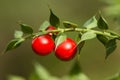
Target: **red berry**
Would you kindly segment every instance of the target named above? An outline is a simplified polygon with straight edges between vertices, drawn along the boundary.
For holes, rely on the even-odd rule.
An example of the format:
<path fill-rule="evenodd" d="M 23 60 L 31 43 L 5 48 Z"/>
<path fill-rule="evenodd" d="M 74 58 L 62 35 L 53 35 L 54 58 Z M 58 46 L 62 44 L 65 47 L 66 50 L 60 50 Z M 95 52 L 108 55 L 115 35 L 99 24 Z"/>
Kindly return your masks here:
<path fill-rule="evenodd" d="M 53 26 L 47 26 L 49 27 L 45 30 L 55 30 L 57 29 Z M 49 36 L 52 36 L 54 34 L 52 33 L 48 33 Z M 55 33 L 58 34 L 58 32 Z"/>
<path fill-rule="evenodd" d="M 74 42 L 72 39 L 68 38 L 67 37 L 65 41 L 64 41 L 59 45 L 57 47 L 55 51 L 55 55 L 60 59 L 66 61 L 71 60 L 75 55 L 77 51 L 75 40 Z"/>
<path fill-rule="evenodd" d="M 35 53 L 39 55 L 45 55 L 50 54 L 53 50 L 55 46 L 54 43 L 53 39 L 49 36 L 47 35 L 41 35 L 43 36 L 39 36 L 33 39 L 32 42 L 32 48 Z"/>

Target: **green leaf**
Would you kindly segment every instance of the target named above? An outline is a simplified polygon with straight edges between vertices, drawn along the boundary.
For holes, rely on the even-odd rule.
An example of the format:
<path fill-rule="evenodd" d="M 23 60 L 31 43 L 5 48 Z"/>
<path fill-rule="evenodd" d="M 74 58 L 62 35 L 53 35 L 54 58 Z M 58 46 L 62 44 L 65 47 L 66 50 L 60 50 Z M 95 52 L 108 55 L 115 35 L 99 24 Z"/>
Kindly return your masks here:
<path fill-rule="evenodd" d="M 109 40 L 105 46 L 106 48 L 106 54 L 105 59 L 107 59 L 110 54 L 115 50 L 117 46 L 116 43 L 116 39 L 113 39 Z"/>
<path fill-rule="evenodd" d="M 88 21 L 87 20 L 83 26 L 89 29 L 97 27 L 97 21 L 94 15 L 92 18 L 91 17 Z"/>
<path fill-rule="evenodd" d="M 48 21 L 44 21 L 40 27 L 39 30 L 46 30 L 49 25 L 50 27 L 50 23 Z"/>
<path fill-rule="evenodd" d="M 50 75 L 46 69 L 41 65 L 39 63 L 35 63 L 34 65 L 35 67 L 35 71 L 30 75 L 29 80 L 61 80 L 58 78 Z"/>
<path fill-rule="evenodd" d="M 32 34 L 33 32 L 33 30 L 29 25 L 25 24 L 20 24 L 21 28 L 21 31 L 22 29 L 23 33 L 28 34 Z"/>
<path fill-rule="evenodd" d="M 101 35 L 97 35 L 97 39 L 105 46 L 108 42 L 109 39 L 105 36 Z"/>
<path fill-rule="evenodd" d="M 77 52 L 79 55 L 85 43 L 85 41 L 82 41 L 81 43 L 81 36 L 83 35 L 79 34 L 78 34 L 76 39 L 77 45 Z"/>
<path fill-rule="evenodd" d="M 41 65 L 39 63 L 35 63 L 35 72 L 34 79 L 33 80 L 35 79 L 40 80 L 60 80 L 56 77 L 51 76 L 47 70 Z M 38 78 L 35 78 L 36 77 Z"/>
<path fill-rule="evenodd" d="M 50 76 L 50 75 L 46 69 L 41 65 L 37 63 L 35 63 L 35 74 L 38 76 L 39 80 L 49 80 Z"/>
<path fill-rule="evenodd" d="M 60 27 L 60 21 L 58 17 L 53 13 L 51 9 L 50 10 L 50 19 L 49 20 L 51 25 L 56 27 L 56 29 L 59 25 Z"/>
<path fill-rule="evenodd" d="M 58 35 L 55 40 L 56 47 L 60 44 L 67 38 L 66 34 L 62 33 Z"/>
<path fill-rule="evenodd" d="M 82 71 L 79 61 L 75 60 L 74 64 L 70 72 L 70 74 L 71 76 L 80 74 L 81 72 L 82 74 Z"/>
<path fill-rule="evenodd" d="M 116 45 L 116 39 L 110 39 L 102 35 L 97 35 L 97 39 L 105 46 L 106 50 L 106 54 L 105 59 L 107 59 L 110 54 L 115 50 L 117 46 Z"/>
<path fill-rule="evenodd" d="M 29 79 L 27 80 L 41 80 L 35 72 L 33 72 L 29 77 Z"/>
<path fill-rule="evenodd" d="M 22 31 L 18 31 L 16 30 L 14 34 L 14 37 L 17 38 L 22 38 L 23 34 L 23 32 Z"/>
<path fill-rule="evenodd" d="M 76 61 L 73 66 L 70 72 L 70 74 L 67 80 L 90 80 L 82 71 L 82 70 L 78 61 Z"/>
<path fill-rule="evenodd" d="M 80 74 L 72 76 L 65 76 L 60 80 L 91 80 L 88 76 L 83 73 Z"/>
<path fill-rule="evenodd" d="M 120 73 L 118 73 L 106 79 L 107 80 L 120 80 Z"/>
<path fill-rule="evenodd" d="M 80 54 L 83 47 L 85 45 L 85 41 L 80 42 L 82 41 L 79 42 L 81 43 L 77 44 L 78 53 Z"/>
<path fill-rule="evenodd" d="M 80 73 L 80 74 L 72 76 L 69 76 L 67 80 L 91 80 L 86 74 L 82 73 Z"/>
<path fill-rule="evenodd" d="M 6 80 L 27 80 L 25 78 L 18 76 L 11 75 L 7 77 L 9 78 Z"/>
<path fill-rule="evenodd" d="M 113 5 L 119 5 L 120 3 L 120 1 L 118 0 L 101 0 L 112 6 Z"/>
<path fill-rule="evenodd" d="M 89 31 L 85 33 L 81 36 L 81 43 L 83 41 L 92 39 L 96 37 L 96 35 L 93 31 Z"/>
<path fill-rule="evenodd" d="M 19 47 L 24 40 L 23 38 L 19 39 L 14 39 L 9 42 L 6 49 L 5 50 L 6 53 L 8 51 L 16 48 Z"/>
<path fill-rule="evenodd" d="M 99 26 L 97 27 L 103 30 L 107 30 L 108 29 L 108 25 L 106 19 L 105 21 L 105 17 L 104 19 L 100 14 L 100 17 L 97 24 Z"/>
<path fill-rule="evenodd" d="M 62 80 L 58 78 L 59 77 L 52 76 L 48 79 L 51 80 Z"/>
<path fill-rule="evenodd" d="M 74 23 L 68 21 L 64 21 L 63 24 L 66 28 L 76 28 L 78 25 Z"/>

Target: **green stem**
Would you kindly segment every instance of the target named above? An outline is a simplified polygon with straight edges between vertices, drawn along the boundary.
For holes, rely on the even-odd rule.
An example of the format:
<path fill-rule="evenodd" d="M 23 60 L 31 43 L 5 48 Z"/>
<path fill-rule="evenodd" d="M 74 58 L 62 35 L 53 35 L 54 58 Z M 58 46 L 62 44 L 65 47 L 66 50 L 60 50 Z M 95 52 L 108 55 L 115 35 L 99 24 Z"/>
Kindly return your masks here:
<path fill-rule="evenodd" d="M 45 31 L 47 30 L 40 31 L 36 33 L 34 33 L 30 35 L 25 36 L 24 38 L 27 39 L 31 37 L 33 37 L 45 34 L 50 33 L 63 32 L 71 32 L 71 31 L 84 33 L 90 31 L 95 32 L 93 33 L 105 36 L 112 38 L 115 38 L 120 39 L 120 35 L 118 35 L 118 34 L 114 32 L 116 35 L 112 35 L 108 30 L 108 32 L 106 31 L 102 32 L 104 31 L 99 31 L 90 29 L 78 28 L 59 28 L 55 30 L 49 30 Z"/>

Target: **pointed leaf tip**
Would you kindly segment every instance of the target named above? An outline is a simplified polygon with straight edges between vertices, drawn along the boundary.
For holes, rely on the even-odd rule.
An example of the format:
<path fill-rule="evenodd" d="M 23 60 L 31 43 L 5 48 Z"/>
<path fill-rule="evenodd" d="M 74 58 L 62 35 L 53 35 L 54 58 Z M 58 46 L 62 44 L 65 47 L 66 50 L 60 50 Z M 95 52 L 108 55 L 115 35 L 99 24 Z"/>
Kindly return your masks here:
<path fill-rule="evenodd" d="M 85 22 L 83 26 L 86 28 L 90 29 L 93 28 L 97 27 L 97 21 L 94 15 L 93 17 L 89 19 L 89 20 Z"/>
<path fill-rule="evenodd" d="M 92 39 L 96 37 L 96 34 L 92 31 L 91 31 L 84 33 L 81 37 L 81 43 L 83 41 Z"/>
<path fill-rule="evenodd" d="M 67 80 L 90 80 L 87 75 L 86 75 L 83 73 L 79 62 L 78 63 L 77 59 L 73 66 L 71 71 L 70 72 L 69 76 Z"/>
<path fill-rule="evenodd" d="M 116 43 L 116 39 L 110 39 L 105 36 L 101 35 L 97 35 L 97 39 L 104 45 L 106 50 L 106 54 L 105 59 L 107 59 L 110 54 L 115 51 L 116 47 L 117 47 Z"/>
<path fill-rule="evenodd" d="M 116 39 L 111 39 L 113 40 L 109 40 L 107 44 L 105 45 L 106 49 L 106 54 L 105 59 L 107 59 L 110 54 L 114 52 L 117 46 L 116 43 Z"/>
<path fill-rule="evenodd" d="M 6 80 L 26 80 L 26 79 L 20 76 L 11 75 L 7 77 L 9 78 Z"/>
<path fill-rule="evenodd" d="M 97 39 L 105 46 L 108 41 L 108 38 L 105 36 L 101 35 L 97 35 Z"/>
<path fill-rule="evenodd" d="M 47 26 L 50 26 L 50 23 L 48 21 L 44 21 L 40 26 L 39 30 L 45 30 L 49 27 Z"/>
<path fill-rule="evenodd" d="M 62 33 L 58 35 L 55 40 L 56 47 L 60 44 L 67 38 L 66 34 Z"/>
<path fill-rule="evenodd" d="M 74 23 L 68 21 L 64 21 L 63 23 L 64 27 L 69 28 L 76 28 L 78 25 Z"/>
<path fill-rule="evenodd" d="M 77 75 L 81 73 L 82 73 L 82 71 L 79 61 L 76 60 L 74 63 L 74 64 L 70 72 L 70 75 Z"/>
<path fill-rule="evenodd" d="M 20 38 L 22 39 L 14 39 L 9 42 L 6 48 L 4 53 L 6 53 L 6 52 L 16 48 L 19 47 L 24 40 L 25 39 Z"/>
<path fill-rule="evenodd" d="M 106 79 L 109 80 L 120 80 L 120 73 L 116 73 L 116 74 Z"/>
<path fill-rule="evenodd" d="M 36 62 L 34 65 L 35 67 L 35 73 L 37 77 L 38 75 L 39 80 L 48 80 L 50 76 L 49 72 L 40 64 Z"/>
<path fill-rule="evenodd" d="M 108 29 L 108 25 L 106 20 L 105 19 L 105 18 L 100 15 L 100 17 L 97 24 L 99 26 L 97 27 L 103 30 L 107 30 Z"/>
<path fill-rule="evenodd" d="M 81 52 L 81 51 L 85 44 L 85 41 L 80 42 L 77 46 L 78 52 L 79 55 Z"/>
<path fill-rule="evenodd" d="M 85 44 L 85 41 L 82 41 L 81 43 L 81 36 L 83 35 L 79 34 L 78 33 L 76 40 L 77 44 L 77 48 L 78 58 L 79 60 L 79 55 L 81 52 L 81 51 Z"/>
<path fill-rule="evenodd" d="M 50 16 L 49 20 L 51 25 L 56 27 L 56 28 L 60 25 L 60 21 L 58 17 L 53 13 L 51 9 L 50 10 Z"/>
<path fill-rule="evenodd" d="M 31 28 L 32 27 L 26 24 L 20 24 L 21 28 L 21 31 L 22 29 L 23 33 L 28 34 L 32 34 L 33 33 L 33 29 Z"/>

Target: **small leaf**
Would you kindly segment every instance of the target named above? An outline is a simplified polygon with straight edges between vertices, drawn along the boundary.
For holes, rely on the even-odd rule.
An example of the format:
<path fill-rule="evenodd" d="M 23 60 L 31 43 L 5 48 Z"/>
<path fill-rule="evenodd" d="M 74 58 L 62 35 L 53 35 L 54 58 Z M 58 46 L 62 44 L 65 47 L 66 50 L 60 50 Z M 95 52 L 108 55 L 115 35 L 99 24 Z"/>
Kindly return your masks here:
<path fill-rule="evenodd" d="M 117 46 L 116 43 L 116 39 L 111 39 L 111 41 L 110 39 L 106 45 L 105 44 L 106 48 L 106 54 L 105 59 L 107 59 L 110 54 L 115 50 Z"/>
<path fill-rule="evenodd" d="M 9 42 L 5 51 L 6 53 L 8 51 L 16 48 L 19 47 L 24 40 L 25 39 L 16 39 L 12 40 Z"/>
<path fill-rule="evenodd" d="M 28 80 L 40 80 L 37 74 L 35 72 L 31 74 L 30 75 Z"/>
<path fill-rule="evenodd" d="M 13 40 L 9 42 L 5 51 L 6 52 L 12 49 L 13 49 L 14 44 L 19 40 L 14 39 L 16 40 Z"/>
<path fill-rule="evenodd" d="M 46 30 L 47 28 L 50 24 L 48 21 L 44 21 L 40 27 L 39 30 Z"/>
<path fill-rule="evenodd" d="M 106 37 L 102 35 L 97 35 L 97 39 L 105 46 L 107 43 L 109 39 Z"/>
<path fill-rule="evenodd" d="M 59 34 L 55 40 L 56 47 L 64 41 L 67 37 L 64 33 L 60 33 L 62 34 Z"/>
<path fill-rule="evenodd" d="M 40 64 L 39 63 L 35 63 L 34 65 L 35 69 L 34 73 L 33 71 L 32 74 L 31 73 L 28 80 L 62 80 L 57 77 L 51 76 L 47 70 Z"/>
<path fill-rule="evenodd" d="M 105 59 L 107 59 L 110 54 L 115 50 L 117 46 L 116 45 L 116 39 L 110 39 L 102 35 L 97 35 L 97 39 L 105 46 L 106 50 L 106 54 Z"/>
<path fill-rule="evenodd" d="M 56 27 L 56 28 L 60 25 L 60 21 L 58 17 L 53 13 L 51 9 L 50 10 L 50 19 L 49 20 L 51 25 Z"/>
<path fill-rule="evenodd" d="M 22 38 L 23 34 L 23 32 L 22 31 L 18 31 L 16 30 L 14 34 L 14 37 L 17 38 Z"/>
<path fill-rule="evenodd" d="M 101 16 L 100 17 L 97 24 L 99 28 L 103 30 L 107 30 L 108 29 L 108 25 L 106 20 Z"/>
<path fill-rule="evenodd" d="M 39 80 L 49 80 L 50 75 L 45 68 L 41 65 L 37 63 L 35 63 L 35 74 L 38 76 Z"/>
<path fill-rule="evenodd" d="M 89 31 L 85 33 L 81 36 L 81 42 L 87 40 L 92 39 L 96 37 L 96 35 L 93 31 Z"/>
<path fill-rule="evenodd" d="M 7 77 L 9 78 L 6 80 L 27 80 L 25 78 L 18 76 L 11 75 Z"/>
<path fill-rule="evenodd" d="M 85 41 L 80 42 L 77 46 L 78 52 L 80 54 L 83 47 L 85 45 Z"/>
<path fill-rule="evenodd" d="M 82 41 L 81 43 L 81 36 L 83 35 L 79 34 L 78 35 L 76 39 L 77 43 L 77 53 L 80 54 L 83 47 L 85 43 L 85 41 Z"/>
<path fill-rule="evenodd" d="M 28 34 L 32 34 L 33 32 L 33 30 L 29 25 L 25 24 L 20 24 L 21 28 L 21 31 L 22 29 L 23 33 Z"/>
<path fill-rule="evenodd" d="M 86 22 L 85 23 L 83 26 L 89 29 L 97 27 L 97 21 L 94 15 L 92 18 L 91 18 Z"/>
<path fill-rule="evenodd" d="M 120 80 L 120 73 L 118 73 L 106 79 L 107 80 Z"/>
<path fill-rule="evenodd" d="M 80 74 L 81 72 L 82 74 L 82 71 L 81 67 L 79 63 L 80 62 L 76 60 L 74 63 L 74 64 L 70 72 L 70 74 L 71 76 Z"/>
<path fill-rule="evenodd" d="M 52 76 L 48 79 L 51 80 L 62 80 L 60 79 L 59 78 L 55 76 Z"/>
<path fill-rule="evenodd" d="M 87 77 L 88 76 L 83 73 L 78 61 L 76 61 L 73 66 L 71 72 L 70 70 L 70 75 L 69 75 L 67 80 L 91 80 Z"/>
<path fill-rule="evenodd" d="M 74 23 L 68 21 L 64 21 L 63 24 L 66 28 L 76 28 L 78 25 Z"/>

